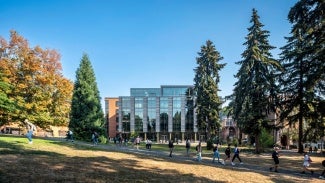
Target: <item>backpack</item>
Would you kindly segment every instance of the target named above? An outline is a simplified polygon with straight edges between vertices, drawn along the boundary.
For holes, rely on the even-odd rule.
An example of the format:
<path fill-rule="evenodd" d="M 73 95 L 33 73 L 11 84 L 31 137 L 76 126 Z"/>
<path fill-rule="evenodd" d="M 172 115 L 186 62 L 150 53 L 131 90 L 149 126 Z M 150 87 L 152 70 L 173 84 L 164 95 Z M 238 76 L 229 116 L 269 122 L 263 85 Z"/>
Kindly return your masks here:
<path fill-rule="evenodd" d="M 228 155 L 230 154 L 230 148 L 228 146 L 225 150 L 225 154 Z"/>
<path fill-rule="evenodd" d="M 190 148 L 190 142 L 188 140 L 186 143 L 186 148 Z"/>
<path fill-rule="evenodd" d="M 95 137 L 98 138 L 99 137 L 98 133 L 95 133 Z"/>
<path fill-rule="evenodd" d="M 196 151 L 198 151 L 198 144 L 196 147 Z"/>
<path fill-rule="evenodd" d="M 240 151 L 238 147 L 235 149 L 235 154 L 239 154 Z"/>
<path fill-rule="evenodd" d="M 172 141 L 169 141 L 169 145 L 168 143 L 169 148 L 173 148 L 173 146 L 174 146 Z"/>
<path fill-rule="evenodd" d="M 276 156 L 276 152 L 274 151 L 273 151 L 272 156 L 273 160 Z"/>

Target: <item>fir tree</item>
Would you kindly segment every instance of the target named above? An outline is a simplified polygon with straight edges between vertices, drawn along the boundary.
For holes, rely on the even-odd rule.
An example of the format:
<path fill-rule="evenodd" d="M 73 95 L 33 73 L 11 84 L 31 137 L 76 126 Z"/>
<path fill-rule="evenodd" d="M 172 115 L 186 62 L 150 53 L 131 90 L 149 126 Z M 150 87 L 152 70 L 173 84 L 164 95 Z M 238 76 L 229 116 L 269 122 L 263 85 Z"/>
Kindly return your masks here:
<path fill-rule="evenodd" d="M 198 66 L 194 69 L 195 73 L 194 84 L 194 90 L 197 97 L 196 101 L 197 123 L 198 127 L 200 131 L 205 133 L 207 139 L 210 140 L 212 136 L 215 136 L 217 131 L 220 126 L 219 112 L 221 108 L 222 102 L 218 94 L 219 89 L 218 86 L 219 80 L 220 82 L 219 71 L 227 64 L 222 64 L 218 63 L 224 58 L 220 56 L 220 53 L 215 49 L 215 47 L 209 39 L 204 46 L 201 47 L 201 51 L 198 53 L 199 57 L 195 58 Z"/>
<path fill-rule="evenodd" d="M 76 80 L 74 84 L 73 94 L 71 107 L 70 122 L 69 126 L 74 132 L 77 139 L 89 140 L 93 131 L 95 131 L 101 135 L 105 135 L 104 124 L 104 117 L 100 101 L 99 89 L 98 91 L 95 75 L 90 61 L 87 55 L 83 54 L 80 65 L 76 72 Z"/>
<path fill-rule="evenodd" d="M 281 59 L 282 64 L 285 69 L 281 77 L 281 83 L 283 96 L 281 119 L 288 119 L 290 125 L 298 122 L 298 129 L 299 133 L 298 138 L 298 152 L 303 153 L 303 141 L 307 140 L 306 137 L 312 134 L 313 141 L 316 138 L 324 135 L 324 117 L 322 109 L 324 104 L 325 85 L 325 66 L 324 57 L 325 53 L 324 44 L 324 37 L 325 31 L 323 25 L 325 20 L 324 15 L 325 4 L 324 1 L 314 0 L 301 0 L 294 5 L 290 10 L 288 17 L 289 21 L 293 24 L 290 37 L 287 37 L 287 44 L 282 48 Z M 303 129 L 303 121 L 307 122 L 306 126 L 308 126 L 304 134 Z"/>
<path fill-rule="evenodd" d="M 256 149 L 255 148 L 256 153 L 260 153 L 260 146 L 259 139 L 262 129 L 269 125 L 267 115 L 271 112 L 275 112 L 275 106 L 274 99 L 276 98 L 275 73 L 280 67 L 279 62 L 272 58 L 270 51 L 275 48 L 269 44 L 268 39 L 269 35 L 269 31 L 263 30 L 262 29 L 264 25 L 259 21 L 259 17 L 256 10 L 254 8 L 251 20 L 252 26 L 248 28 L 249 33 L 248 33 L 245 44 L 247 49 L 242 54 L 243 60 L 236 63 L 241 66 L 238 72 L 235 76 L 238 80 L 235 84 L 234 92 L 232 97 L 235 102 L 232 102 L 234 118 L 240 128 L 243 132 L 255 137 Z"/>

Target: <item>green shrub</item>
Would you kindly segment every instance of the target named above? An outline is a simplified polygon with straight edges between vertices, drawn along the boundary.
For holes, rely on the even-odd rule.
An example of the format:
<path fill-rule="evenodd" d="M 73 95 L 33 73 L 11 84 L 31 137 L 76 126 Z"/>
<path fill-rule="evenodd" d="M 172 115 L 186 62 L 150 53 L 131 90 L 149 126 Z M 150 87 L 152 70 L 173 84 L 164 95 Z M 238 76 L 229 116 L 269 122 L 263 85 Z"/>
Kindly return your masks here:
<path fill-rule="evenodd" d="M 213 146 L 213 139 L 209 139 L 207 142 L 207 150 L 212 150 Z"/>
<path fill-rule="evenodd" d="M 100 135 L 99 138 L 99 142 L 103 144 L 106 144 L 107 143 L 107 139 L 104 135 Z"/>
<path fill-rule="evenodd" d="M 233 146 L 234 145 L 238 145 L 239 143 L 238 144 L 238 139 L 236 138 L 235 137 L 232 141 Z"/>
<path fill-rule="evenodd" d="M 273 137 L 267 130 L 263 128 L 261 132 L 260 139 L 259 139 L 261 147 L 264 148 L 269 147 L 273 147 L 274 142 L 273 141 Z"/>

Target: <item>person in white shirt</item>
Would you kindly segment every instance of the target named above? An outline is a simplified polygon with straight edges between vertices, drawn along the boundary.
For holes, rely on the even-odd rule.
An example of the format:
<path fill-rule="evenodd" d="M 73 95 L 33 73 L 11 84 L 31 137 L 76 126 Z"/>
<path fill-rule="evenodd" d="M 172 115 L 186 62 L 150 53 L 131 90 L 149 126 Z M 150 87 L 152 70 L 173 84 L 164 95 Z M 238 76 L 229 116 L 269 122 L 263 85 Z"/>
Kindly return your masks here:
<path fill-rule="evenodd" d="M 141 140 L 139 136 L 138 135 L 136 139 L 135 140 L 135 144 L 138 151 L 140 143 Z"/>
<path fill-rule="evenodd" d="M 152 141 L 148 139 L 146 141 L 146 149 L 149 149 L 150 151 L 151 147 Z"/>
<path fill-rule="evenodd" d="M 66 141 L 72 140 L 71 141 L 73 142 L 74 141 L 73 138 L 73 132 L 70 130 L 68 130 L 67 135 Z"/>
<path fill-rule="evenodd" d="M 24 124 L 26 125 L 27 131 L 26 137 L 28 138 L 29 144 L 32 144 L 33 142 L 32 140 L 33 132 L 36 131 L 36 126 L 30 122 L 29 123 L 28 119 L 25 119 Z"/>
<path fill-rule="evenodd" d="M 304 152 L 304 156 L 303 167 L 303 171 L 300 173 L 305 174 L 305 171 L 310 171 L 312 175 L 314 172 L 314 171 L 309 169 L 308 167 L 311 165 L 309 164 L 313 161 L 311 159 L 307 153 L 308 152 Z"/>

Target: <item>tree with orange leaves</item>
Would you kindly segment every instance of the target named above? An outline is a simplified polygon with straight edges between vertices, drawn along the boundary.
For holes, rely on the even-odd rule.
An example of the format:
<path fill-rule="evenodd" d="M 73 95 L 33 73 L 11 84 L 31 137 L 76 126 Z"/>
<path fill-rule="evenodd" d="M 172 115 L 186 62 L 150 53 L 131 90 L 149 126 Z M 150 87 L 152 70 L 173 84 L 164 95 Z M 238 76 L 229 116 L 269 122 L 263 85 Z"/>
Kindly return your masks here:
<path fill-rule="evenodd" d="M 9 99 L 14 101 L 17 107 L 17 110 L 6 113 L 7 119 L 1 122 L 6 123 L 13 121 L 21 121 L 28 119 L 38 126 L 45 128 L 51 125 L 67 125 L 68 121 L 68 115 L 70 111 L 70 102 L 72 94 L 73 85 L 71 81 L 63 77 L 61 73 L 62 69 L 60 61 L 60 55 L 55 50 L 43 49 L 38 46 L 31 48 L 27 40 L 14 31 L 11 31 L 9 44 L 5 39 L 0 38 L 0 64 L 2 73 L 7 80 L 6 82 L 11 84 L 12 88 L 6 92 Z M 4 111 L 0 111 L 0 112 L 5 113 Z"/>

